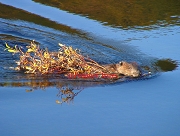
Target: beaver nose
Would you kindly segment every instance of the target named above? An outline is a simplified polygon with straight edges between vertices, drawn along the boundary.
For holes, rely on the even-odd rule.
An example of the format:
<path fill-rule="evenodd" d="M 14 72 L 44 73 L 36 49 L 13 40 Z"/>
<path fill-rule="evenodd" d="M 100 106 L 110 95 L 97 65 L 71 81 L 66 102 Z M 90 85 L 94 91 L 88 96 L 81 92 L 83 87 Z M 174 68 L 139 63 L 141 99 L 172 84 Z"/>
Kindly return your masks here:
<path fill-rule="evenodd" d="M 137 77 L 140 76 L 141 72 L 139 71 L 134 71 L 133 73 L 133 77 Z"/>

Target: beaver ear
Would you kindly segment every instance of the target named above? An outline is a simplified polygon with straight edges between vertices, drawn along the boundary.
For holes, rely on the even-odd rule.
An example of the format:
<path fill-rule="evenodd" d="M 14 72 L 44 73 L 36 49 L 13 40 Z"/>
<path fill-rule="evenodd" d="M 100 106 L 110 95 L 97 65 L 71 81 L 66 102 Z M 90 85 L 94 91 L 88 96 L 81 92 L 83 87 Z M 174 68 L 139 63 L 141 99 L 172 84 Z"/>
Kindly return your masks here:
<path fill-rule="evenodd" d="M 123 62 L 121 61 L 119 63 L 121 67 L 123 64 Z"/>

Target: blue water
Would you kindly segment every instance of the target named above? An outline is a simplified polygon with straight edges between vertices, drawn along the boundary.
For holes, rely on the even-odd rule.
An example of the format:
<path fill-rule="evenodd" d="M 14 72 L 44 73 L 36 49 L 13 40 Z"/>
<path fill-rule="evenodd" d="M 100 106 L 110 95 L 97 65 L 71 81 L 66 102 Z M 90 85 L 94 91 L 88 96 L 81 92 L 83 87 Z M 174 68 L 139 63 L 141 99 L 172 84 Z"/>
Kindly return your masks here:
<path fill-rule="evenodd" d="M 39 90 L 32 92 L 26 93 L 24 88 L 1 88 L 1 98 L 0 96 L 1 104 L 1 124 L 1 134 L 4 135 L 72 135 L 145 135 L 149 136 L 156 135 L 171 135 L 175 136 L 179 134 L 179 129 L 180 121 L 179 116 L 180 112 L 179 103 L 179 97 L 180 93 L 178 88 L 176 87 L 179 82 L 169 79 L 170 73 L 166 73 L 154 79 L 128 83 L 114 86 L 98 87 L 88 88 L 82 91 L 72 103 L 59 105 L 54 102 L 59 98 L 55 95 L 59 92 L 54 87 L 46 89 L 45 91 Z M 175 72 L 177 75 L 179 72 Z"/>
<path fill-rule="evenodd" d="M 0 85 L 0 135 L 5 136 L 11 135 L 16 136 L 37 136 L 42 135 L 47 136 L 51 135 L 55 136 L 64 135 L 70 136 L 75 135 L 81 136 L 88 135 L 92 136 L 97 135 L 147 136 L 180 136 L 180 106 L 180 99 L 179 79 L 180 71 L 178 66 L 175 70 L 167 72 L 162 72 L 152 78 L 144 79 L 135 81 L 112 84 L 108 83 L 102 84 L 100 83 L 70 82 L 65 81 L 60 84 L 56 83 L 43 88 L 43 83 L 40 89 L 35 84 L 28 82 L 29 84 L 22 85 L 24 81 L 30 77 L 17 73 L 12 74 L 13 70 L 9 71 L 3 67 L 16 66 L 11 55 L 1 50 L 1 67 L 5 72 L 1 74 L 1 81 L 4 80 L 4 84 Z M 141 65 L 149 65 L 157 59 L 171 59 L 176 61 L 179 67 L 180 58 L 180 44 L 179 40 L 180 34 L 180 27 L 175 25 L 148 30 L 139 30 L 137 29 L 123 30 L 106 26 L 97 21 L 88 19 L 84 17 L 32 2 L 20 0 L 17 2 L 10 0 L 0 0 L 0 2 L 5 3 L 48 18 L 71 27 L 85 33 L 89 39 L 84 39 L 77 35 L 73 35 L 63 32 L 21 20 L 14 20 L 0 19 L 1 29 L 0 27 L 1 46 L 5 40 L 15 44 L 27 45 L 33 39 L 51 50 L 56 50 L 59 42 L 81 49 L 84 54 L 88 54 L 94 59 L 102 63 L 118 62 L 119 60 L 136 61 Z M 79 94 L 75 96 L 73 100 L 67 103 L 57 104 L 57 100 L 61 102 L 62 100 L 58 95 L 62 84 L 65 87 L 74 87 L 75 91 L 82 90 Z M 5 38 L 8 34 L 12 38 Z M 15 55 L 13 59 L 18 59 Z M 76 20 L 75 23 L 70 20 Z"/>

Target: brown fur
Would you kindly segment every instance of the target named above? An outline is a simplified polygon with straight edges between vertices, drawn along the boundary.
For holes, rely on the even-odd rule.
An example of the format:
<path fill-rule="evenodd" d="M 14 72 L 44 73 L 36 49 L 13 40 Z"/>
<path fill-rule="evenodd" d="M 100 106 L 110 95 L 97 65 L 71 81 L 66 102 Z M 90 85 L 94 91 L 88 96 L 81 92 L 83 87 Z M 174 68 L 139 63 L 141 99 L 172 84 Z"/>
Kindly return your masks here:
<path fill-rule="evenodd" d="M 125 62 L 126 61 L 121 61 L 123 62 L 120 62 L 116 64 L 111 64 L 103 65 L 106 69 L 108 71 L 111 73 L 116 73 L 121 74 L 127 76 L 136 77 L 140 76 L 140 72 L 138 68 L 137 64 Z"/>

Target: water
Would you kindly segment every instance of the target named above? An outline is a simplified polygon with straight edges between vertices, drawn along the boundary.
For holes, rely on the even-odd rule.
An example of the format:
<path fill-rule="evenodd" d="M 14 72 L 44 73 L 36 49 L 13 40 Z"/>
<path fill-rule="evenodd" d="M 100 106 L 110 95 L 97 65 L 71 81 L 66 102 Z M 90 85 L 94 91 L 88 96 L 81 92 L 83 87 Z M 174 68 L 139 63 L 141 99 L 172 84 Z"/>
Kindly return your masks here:
<path fill-rule="evenodd" d="M 179 18 L 180 13 L 177 7 L 178 2 L 164 2 L 162 9 L 154 2 L 146 9 L 152 8 L 154 12 L 150 13 L 144 11 L 144 15 L 138 10 L 136 17 L 142 18 L 140 22 L 137 21 L 126 13 L 129 23 L 123 24 L 122 20 L 117 18 L 119 11 L 114 12 L 111 19 L 112 21 L 108 21 L 108 15 L 103 19 L 101 9 L 108 8 L 101 2 L 102 7 L 98 9 L 95 8 L 96 3 L 92 3 L 95 10 L 100 10 L 93 13 L 85 10 L 86 8 L 77 10 L 72 8 L 74 3 L 72 3 L 67 6 L 65 1 L 63 4 L 66 9 L 59 7 L 67 11 L 30 1 L 21 1 L 15 2 L 11 0 L 0 0 L 0 38 L 0 71 L 1 75 L 0 100 L 0 135 L 66 135 L 117 135 L 136 136 L 146 135 L 150 136 L 157 135 L 161 136 L 170 135 L 176 136 L 180 134 L 179 128 L 180 120 L 179 98 L 180 94 L 178 76 L 180 73 L 179 67 L 180 57 L 179 39 L 180 35 Z M 24 47 L 29 44 L 33 39 L 43 47 L 46 47 L 52 51 L 58 50 L 58 42 L 80 49 L 83 54 L 87 55 L 102 64 L 109 63 L 117 63 L 119 60 L 136 61 L 141 67 L 146 66 L 154 73 L 149 77 L 132 81 L 128 79 L 122 80 L 115 82 L 96 82 L 59 80 L 51 77 L 36 77 L 22 73 L 17 72 L 7 68 L 16 66 L 15 61 L 18 57 L 5 51 L 3 46 L 5 42 L 12 46 L 16 44 Z M 129 13 L 133 12 L 137 8 L 142 5 L 140 0 L 140 6 L 136 3 L 132 3 L 135 8 L 129 8 Z M 128 6 L 129 3 L 118 2 L 117 4 Z M 1 4 L 2 3 L 7 4 L 17 8 L 17 9 Z M 155 16 L 154 11 L 159 12 L 159 16 Z M 110 7 L 115 10 L 114 2 Z M 147 15 L 152 18 L 146 19 Z M 52 2 L 50 6 L 54 6 Z M 81 15 L 75 14 L 80 13 Z"/>

